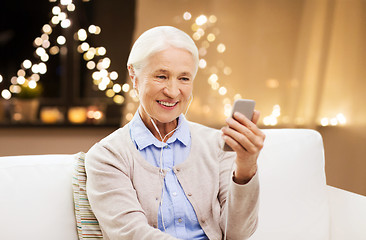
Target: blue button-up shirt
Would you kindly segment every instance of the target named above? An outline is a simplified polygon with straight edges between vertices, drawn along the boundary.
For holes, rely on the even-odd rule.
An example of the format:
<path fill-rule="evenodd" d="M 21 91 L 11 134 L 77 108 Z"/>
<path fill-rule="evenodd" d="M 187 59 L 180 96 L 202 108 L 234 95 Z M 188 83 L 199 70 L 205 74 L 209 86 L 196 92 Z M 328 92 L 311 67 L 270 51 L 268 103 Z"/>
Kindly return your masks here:
<path fill-rule="evenodd" d="M 164 180 L 164 184 L 162 196 L 162 202 L 158 212 L 158 228 L 179 239 L 208 239 L 200 225 L 194 210 L 183 190 L 175 174 L 172 170 L 173 166 L 180 164 L 188 157 L 191 145 L 191 138 L 188 124 L 183 114 L 179 115 L 178 124 L 179 127 L 165 143 L 157 140 L 145 125 L 137 111 L 130 123 L 130 135 L 138 150 L 147 161 L 154 166 L 160 167 L 160 161 L 161 147 L 163 146 L 162 158 L 163 168 L 168 170 Z M 163 219 L 164 225 L 162 223 Z"/>

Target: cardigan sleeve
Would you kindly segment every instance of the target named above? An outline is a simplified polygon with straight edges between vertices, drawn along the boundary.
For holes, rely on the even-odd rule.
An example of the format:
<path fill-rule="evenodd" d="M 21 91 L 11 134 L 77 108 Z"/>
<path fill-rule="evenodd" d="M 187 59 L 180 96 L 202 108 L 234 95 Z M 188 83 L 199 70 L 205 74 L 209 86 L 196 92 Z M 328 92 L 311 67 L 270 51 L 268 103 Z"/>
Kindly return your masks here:
<path fill-rule="evenodd" d="M 257 227 L 259 203 L 259 184 L 258 171 L 249 182 L 243 185 L 238 184 L 233 181 L 233 162 L 235 159 L 236 154 L 232 152 L 225 152 L 220 150 L 220 189 L 219 198 L 221 209 L 220 225 L 222 232 L 227 234 L 227 239 L 233 240 L 240 239 L 240 240 L 249 238 L 255 231 Z"/>
<path fill-rule="evenodd" d="M 129 162 L 124 159 L 109 147 L 100 143 L 96 143 L 88 152 L 86 156 L 85 166 L 87 175 L 87 193 L 92 210 L 97 218 L 102 230 L 104 239 L 120 239 L 143 240 L 153 239 L 174 240 L 175 238 L 149 225 L 146 215 L 139 202 L 137 195 L 130 178 L 130 170 Z"/>

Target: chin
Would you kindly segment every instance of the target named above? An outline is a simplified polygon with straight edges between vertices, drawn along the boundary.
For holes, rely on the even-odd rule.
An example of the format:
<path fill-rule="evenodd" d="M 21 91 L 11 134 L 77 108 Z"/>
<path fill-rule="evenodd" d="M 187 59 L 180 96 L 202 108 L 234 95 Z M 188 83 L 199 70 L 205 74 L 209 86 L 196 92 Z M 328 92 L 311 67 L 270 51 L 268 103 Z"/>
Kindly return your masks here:
<path fill-rule="evenodd" d="M 163 116 L 163 117 L 160 115 L 161 116 L 157 115 L 160 116 L 156 118 L 156 120 L 162 123 L 168 123 L 172 122 L 178 118 L 180 114 L 172 116 Z"/>

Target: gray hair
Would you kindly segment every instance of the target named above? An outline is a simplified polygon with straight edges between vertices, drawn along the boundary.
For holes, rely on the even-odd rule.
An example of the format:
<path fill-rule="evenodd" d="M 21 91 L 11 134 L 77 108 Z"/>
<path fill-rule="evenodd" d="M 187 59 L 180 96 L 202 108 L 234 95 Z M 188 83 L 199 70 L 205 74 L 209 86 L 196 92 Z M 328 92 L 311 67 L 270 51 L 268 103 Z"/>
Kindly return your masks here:
<path fill-rule="evenodd" d="M 156 53 L 164 50 L 170 47 L 174 47 L 183 49 L 189 51 L 192 55 L 195 61 L 195 68 L 194 77 L 198 71 L 199 56 L 197 47 L 191 37 L 183 31 L 171 26 L 159 26 L 150 29 L 144 32 L 135 42 L 132 48 L 127 62 L 127 66 L 133 66 L 136 75 L 143 68 L 146 63 L 147 58 Z"/>

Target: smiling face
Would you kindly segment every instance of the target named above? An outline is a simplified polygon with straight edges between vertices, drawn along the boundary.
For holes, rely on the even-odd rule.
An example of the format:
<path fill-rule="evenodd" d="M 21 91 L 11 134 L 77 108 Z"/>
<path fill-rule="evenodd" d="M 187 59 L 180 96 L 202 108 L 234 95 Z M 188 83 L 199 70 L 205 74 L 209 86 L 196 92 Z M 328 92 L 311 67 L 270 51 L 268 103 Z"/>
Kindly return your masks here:
<path fill-rule="evenodd" d="M 150 119 L 149 114 L 158 126 L 167 125 L 176 125 L 176 120 L 178 116 L 186 110 L 192 93 L 194 75 L 195 73 L 195 62 L 191 53 L 183 49 L 172 47 L 169 48 L 151 55 L 147 60 L 146 64 L 135 77 L 135 83 L 139 94 L 140 102 L 139 112 L 143 121 L 147 126 L 151 125 Z"/>

